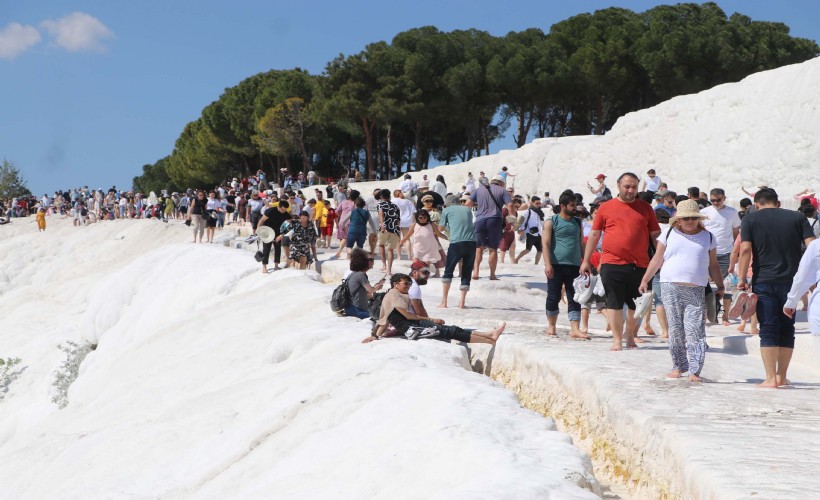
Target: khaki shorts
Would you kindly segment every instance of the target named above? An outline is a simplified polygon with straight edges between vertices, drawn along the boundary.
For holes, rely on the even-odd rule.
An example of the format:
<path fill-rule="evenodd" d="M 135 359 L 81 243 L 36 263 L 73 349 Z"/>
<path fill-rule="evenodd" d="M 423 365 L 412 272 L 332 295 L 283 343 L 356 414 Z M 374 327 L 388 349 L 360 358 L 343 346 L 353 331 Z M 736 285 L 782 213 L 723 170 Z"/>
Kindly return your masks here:
<path fill-rule="evenodd" d="M 378 235 L 378 242 L 379 246 L 385 246 L 394 249 L 398 248 L 400 237 L 394 233 L 386 232 L 379 232 Z"/>

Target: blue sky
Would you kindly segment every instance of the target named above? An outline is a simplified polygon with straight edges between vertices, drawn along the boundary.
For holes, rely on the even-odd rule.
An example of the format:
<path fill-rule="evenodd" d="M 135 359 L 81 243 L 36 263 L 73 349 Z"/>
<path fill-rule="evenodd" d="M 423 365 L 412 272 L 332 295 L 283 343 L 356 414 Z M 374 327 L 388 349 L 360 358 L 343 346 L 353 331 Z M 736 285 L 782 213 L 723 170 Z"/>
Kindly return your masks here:
<path fill-rule="evenodd" d="M 640 12 L 666 1 L 583 1 L 521 0 L 514 2 L 474 0 L 394 2 L 378 1 L 317 2 L 177 0 L 111 1 L 94 0 L 61 2 L 45 1 L 0 2 L 0 154 L 20 168 L 31 190 L 37 194 L 80 186 L 130 188 L 132 178 L 142 173 L 142 166 L 169 154 L 185 124 L 197 118 L 205 106 L 218 98 L 224 89 L 253 74 L 271 69 L 305 68 L 312 73 L 321 73 L 326 63 L 339 54 L 354 54 L 372 42 L 391 39 L 395 34 L 414 27 L 433 25 L 442 30 L 477 28 L 498 36 L 536 26 L 547 31 L 552 24 L 576 14 L 619 5 Z M 739 11 L 757 20 L 780 21 L 790 26 L 794 35 L 820 41 L 820 0 L 729 0 L 716 2 L 729 14 Z M 493 152 L 511 146 L 509 137 L 494 144 Z"/>

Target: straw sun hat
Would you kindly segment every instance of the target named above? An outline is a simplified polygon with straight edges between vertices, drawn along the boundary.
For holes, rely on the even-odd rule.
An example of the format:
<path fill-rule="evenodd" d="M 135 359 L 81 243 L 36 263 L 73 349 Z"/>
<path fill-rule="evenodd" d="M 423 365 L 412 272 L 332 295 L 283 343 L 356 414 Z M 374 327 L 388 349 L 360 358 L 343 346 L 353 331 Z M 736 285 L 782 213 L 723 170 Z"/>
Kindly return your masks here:
<path fill-rule="evenodd" d="M 677 210 L 674 217 L 670 218 L 669 222 L 670 226 L 678 220 L 685 217 L 695 217 L 701 220 L 709 219 L 708 217 L 700 213 L 699 206 L 695 200 L 684 200 L 677 204 Z"/>

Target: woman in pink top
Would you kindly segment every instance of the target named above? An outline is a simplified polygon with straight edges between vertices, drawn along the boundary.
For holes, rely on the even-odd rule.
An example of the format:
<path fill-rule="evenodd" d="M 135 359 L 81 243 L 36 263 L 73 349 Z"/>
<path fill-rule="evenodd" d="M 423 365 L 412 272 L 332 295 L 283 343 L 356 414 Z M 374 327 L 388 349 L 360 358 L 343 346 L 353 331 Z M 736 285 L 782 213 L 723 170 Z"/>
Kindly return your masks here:
<path fill-rule="evenodd" d="M 413 237 L 413 258 L 414 262 L 423 262 L 428 265 L 437 263 L 441 259 L 440 248 L 438 238 L 447 239 L 446 235 L 442 234 L 439 230 L 437 225 L 430 222 L 430 216 L 426 209 L 422 209 L 415 213 L 415 221 L 408 230 L 407 233 L 400 243 L 400 247 Z M 436 277 L 439 277 L 439 269 L 436 267 Z"/>

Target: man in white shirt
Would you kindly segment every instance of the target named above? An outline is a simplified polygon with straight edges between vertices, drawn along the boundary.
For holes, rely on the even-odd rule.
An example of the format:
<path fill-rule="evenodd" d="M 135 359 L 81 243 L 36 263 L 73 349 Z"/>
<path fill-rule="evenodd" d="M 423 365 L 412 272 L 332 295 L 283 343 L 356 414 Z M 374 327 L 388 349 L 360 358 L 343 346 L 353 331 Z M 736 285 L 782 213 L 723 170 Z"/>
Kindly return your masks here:
<path fill-rule="evenodd" d="M 427 284 L 430 274 L 429 268 L 424 262 L 416 261 L 411 266 L 411 271 L 409 275 L 413 281 L 408 293 L 410 300 L 410 312 L 419 316 L 429 316 L 422 302 L 422 293 L 420 287 Z"/>
<path fill-rule="evenodd" d="M 416 211 L 415 204 L 409 200 L 405 199 L 404 194 L 400 189 L 394 191 L 392 202 L 399 208 L 400 214 L 400 221 L 399 226 L 401 230 L 402 239 L 404 238 L 409 230 L 414 221 L 414 215 Z M 408 258 L 413 260 L 412 244 L 409 240 L 406 242 Z M 398 259 L 401 260 L 401 247 L 398 250 Z"/>
<path fill-rule="evenodd" d="M 741 222 L 737 210 L 725 205 L 726 196 L 724 190 L 720 188 L 715 188 L 710 191 L 709 200 L 712 204 L 700 210 L 702 214 L 708 217 L 703 223 L 707 230 L 714 235 L 717 247 L 717 258 L 723 279 L 728 275 L 730 255 L 740 229 Z M 724 295 L 722 321 L 724 326 L 730 325 L 728 316 L 732 295 L 728 293 Z M 723 284 L 716 283 L 719 287 Z"/>
<path fill-rule="evenodd" d="M 414 181 L 412 179 L 410 174 L 405 174 L 403 182 L 400 184 L 399 188 L 403 193 L 407 193 L 407 196 L 414 196 L 418 189 L 418 184 Z"/>

